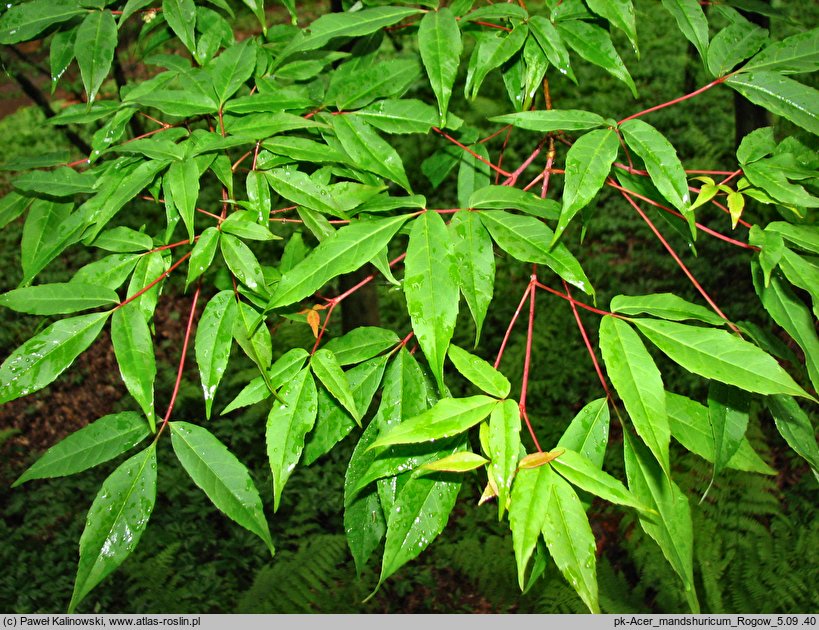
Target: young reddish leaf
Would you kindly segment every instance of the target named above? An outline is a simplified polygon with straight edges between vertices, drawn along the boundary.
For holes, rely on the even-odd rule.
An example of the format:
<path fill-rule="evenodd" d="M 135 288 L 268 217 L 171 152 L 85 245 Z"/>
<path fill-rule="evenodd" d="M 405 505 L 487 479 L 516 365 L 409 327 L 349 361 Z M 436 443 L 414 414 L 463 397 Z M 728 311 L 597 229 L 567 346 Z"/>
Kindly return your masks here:
<path fill-rule="evenodd" d="M 68 609 L 69 613 L 73 613 L 77 606 L 92 589 L 123 562 L 134 549 L 146 527 L 154 506 L 156 495 L 156 450 L 154 442 L 148 448 L 122 463 L 103 483 L 89 510 L 79 547 L 80 558 L 72 597 Z"/>
<path fill-rule="evenodd" d="M 518 469 L 521 470 L 534 469 L 543 466 L 559 457 L 564 453 L 564 449 L 556 449 L 550 452 L 538 452 L 527 455 L 520 459 L 518 463 Z"/>
<path fill-rule="evenodd" d="M 260 537 L 273 556 L 275 550 L 271 539 L 260 496 L 246 467 L 229 451 L 227 447 L 205 428 L 185 422 L 169 422 L 174 451 L 181 464 L 197 486 L 202 489 L 215 506 L 233 521 Z"/>

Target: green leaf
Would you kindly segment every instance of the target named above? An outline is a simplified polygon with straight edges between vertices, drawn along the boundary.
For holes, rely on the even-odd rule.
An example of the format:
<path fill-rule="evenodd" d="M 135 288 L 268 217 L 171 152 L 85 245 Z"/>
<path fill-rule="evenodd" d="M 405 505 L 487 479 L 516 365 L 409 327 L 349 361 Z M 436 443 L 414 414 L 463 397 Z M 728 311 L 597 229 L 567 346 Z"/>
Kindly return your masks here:
<path fill-rule="evenodd" d="M 75 474 L 91 468 L 115 458 L 129 450 L 149 436 L 150 432 L 143 418 L 135 412 L 128 411 L 102 417 L 68 436 L 50 448 L 13 483 L 12 488 L 34 479 L 52 478 Z"/>
<path fill-rule="evenodd" d="M 120 302 L 117 294 L 109 288 L 73 282 L 71 283 L 54 283 L 16 289 L 0 295 L 0 306 L 4 306 L 18 312 L 39 315 L 47 315 L 64 314 L 104 306 L 112 306 Z"/>
<path fill-rule="evenodd" d="M 270 551 L 272 556 L 275 552 L 259 493 L 246 467 L 229 451 L 227 447 L 205 428 L 185 422 L 169 422 L 173 448 L 178 460 L 194 482 L 208 497 L 219 510 L 236 523 L 260 537 Z"/>
<path fill-rule="evenodd" d="M 552 23 L 547 18 L 540 16 L 532 16 L 529 20 L 530 31 L 534 36 L 540 46 L 543 50 L 550 63 L 563 75 L 568 76 L 574 83 L 578 83 L 571 68 L 569 53 L 560 34 Z"/>
<path fill-rule="evenodd" d="M 90 591 L 121 564 L 136 547 L 146 527 L 155 503 L 156 493 L 156 450 L 154 442 L 149 447 L 124 462 L 111 473 L 103 483 L 89 510 L 84 531 L 80 539 L 79 550 L 80 557 L 74 589 L 68 610 L 71 614 Z"/>
<path fill-rule="evenodd" d="M 616 133 L 611 129 L 591 131 L 577 139 L 567 153 L 566 158 L 562 209 L 552 242 L 555 243 L 574 216 L 594 198 L 605 182 L 620 148 Z"/>
<path fill-rule="evenodd" d="M 329 451 L 355 428 L 356 424 L 351 415 L 327 390 L 322 388 L 318 390 L 318 414 L 315 427 L 305 444 L 303 459 L 305 465 L 309 465 Z M 379 386 L 389 357 L 381 356 L 364 362 L 349 370 L 343 377 L 348 382 L 354 406 L 362 417 L 366 413 Z"/>
<path fill-rule="evenodd" d="M 368 35 L 418 13 L 418 9 L 411 8 L 383 6 L 363 9 L 355 12 L 329 13 L 321 16 L 310 25 L 308 34 L 302 38 L 296 38 L 293 44 L 287 47 L 284 54 L 290 54 L 301 51 L 312 50 L 322 47 L 334 38 L 343 37 L 356 37 Z"/>
<path fill-rule="evenodd" d="M 71 280 L 69 284 L 91 284 L 97 286 L 103 286 L 113 290 L 119 288 L 133 272 L 135 267 L 143 258 L 137 254 L 112 254 L 80 268 Z"/>
<path fill-rule="evenodd" d="M 681 32 L 696 48 L 701 58 L 705 60 L 709 42 L 708 23 L 702 8 L 697 0 L 662 0 L 663 7 L 674 17 Z"/>
<path fill-rule="evenodd" d="M 109 10 L 103 11 L 92 11 L 85 18 L 77 30 L 74 50 L 88 98 L 89 103 L 93 102 L 102 84 L 109 74 L 118 40 L 118 35 L 115 19 Z"/>
<path fill-rule="evenodd" d="M 596 543 L 584 507 L 573 488 L 556 474 L 547 475 L 549 487 L 545 490 L 548 494 L 548 505 L 542 533 L 550 553 L 558 568 L 592 613 L 600 613 L 596 572 Z"/>
<path fill-rule="evenodd" d="M 609 431 L 610 414 L 607 399 L 601 398 L 587 404 L 572 420 L 556 446 L 575 451 L 583 455 L 599 469 L 602 467 L 608 441 Z"/>
<path fill-rule="evenodd" d="M 444 391 L 443 366 L 446 352 L 455 328 L 459 298 L 459 275 L 452 241 L 442 218 L 436 212 L 426 212 L 413 221 L 406 253 L 404 285 L 404 291 L 413 330 L 432 370 L 440 391 Z"/>
<path fill-rule="evenodd" d="M 200 235 L 191 251 L 186 282 L 186 288 L 206 271 L 210 265 L 214 257 L 220 238 L 220 231 L 215 227 L 208 227 Z"/>
<path fill-rule="evenodd" d="M 460 60 L 462 49 L 461 34 L 455 17 L 449 8 L 444 7 L 436 11 L 427 12 L 421 21 L 418 32 L 418 43 L 421 57 L 438 104 L 438 115 L 441 127 L 445 125 L 449 103 Z"/>
<path fill-rule="evenodd" d="M 554 109 L 550 110 L 538 110 L 521 112 L 491 117 L 489 121 L 514 125 L 516 127 L 545 133 L 559 130 L 572 131 L 592 129 L 606 125 L 606 119 L 595 113 L 581 110 L 565 110 Z"/>
<path fill-rule="evenodd" d="M 167 271 L 170 261 L 162 256 L 161 252 L 156 251 L 140 257 L 128 286 L 127 295 L 129 299 L 147 287 Z M 155 285 L 134 299 L 131 303 L 141 308 L 145 322 L 151 322 L 158 300 L 159 291 L 162 283 L 153 284 Z"/>
<path fill-rule="evenodd" d="M 304 368 L 294 378 L 284 385 L 280 392 L 281 403 L 276 402 L 268 415 L 266 434 L 267 451 L 274 482 L 274 511 L 278 510 L 283 489 L 302 453 L 306 434 L 311 430 L 315 422 L 317 411 L 317 392 L 315 383 L 309 369 Z"/>
<path fill-rule="evenodd" d="M 336 276 L 354 271 L 377 255 L 388 243 L 408 217 L 403 215 L 375 220 L 355 220 L 323 240 L 307 257 L 283 275 L 267 308 L 272 309 L 293 304 L 311 295 Z"/>
<path fill-rule="evenodd" d="M 610 24 L 620 29 L 625 33 L 638 57 L 639 57 L 635 19 L 635 12 L 633 4 L 631 0 L 588 0 L 588 6 L 592 11 L 608 20 Z"/>
<path fill-rule="evenodd" d="M 328 188 L 317 183 L 307 175 L 299 171 L 287 168 L 283 169 L 273 169 L 264 173 L 271 188 L 284 198 L 298 205 L 313 209 L 319 212 L 338 216 L 342 213 L 336 201 L 330 194 Z"/>
<path fill-rule="evenodd" d="M 718 474 L 727 464 L 736 453 L 745 435 L 749 417 L 749 397 L 743 392 L 735 388 L 711 381 L 709 388 L 708 399 L 709 420 L 714 438 L 714 475 Z"/>
<path fill-rule="evenodd" d="M 491 238 L 476 212 L 458 211 L 450 221 L 449 232 L 458 269 L 460 290 L 466 301 L 476 326 L 475 345 L 479 341 L 483 323 L 492 299 L 495 275 L 495 260 Z"/>
<path fill-rule="evenodd" d="M 310 363 L 314 374 L 330 393 L 352 416 L 360 426 L 361 419 L 364 410 L 359 410 L 356 405 L 350 383 L 341 368 L 332 351 L 326 348 L 322 348 L 313 354 Z"/>
<path fill-rule="evenodd" d="M 51 171 L 36 170 L 21 176 L 14 180 L 13 184 L 17 189 L 25 192 L 38 193 L 52 197 L 68 197 L 78 194 L 86 194 L 95 192 L 96 177 L 87 173 L 80 173 L 69 167 L 61 167 Z"/>
<path fill-rule="evenodd" d="M 689 302 L 672 293 L 660 293 L 640 296 L 633 296 L 619 295 L 612 298 L 610 307 L 613 312 L 628 315 L 634 315 L 645 313 L 663 319 L 678 321 L 690 319 L 698 320 L 716 326 L 726 323 L 723 319 L 705 307 Z"/>
<path fill-rule="evenodd" d="M 775 114 L 783 117 L 814 134 L 819 135 L 819 91 L 809 86 L 802 84 L 777 73 L 759 71 L 734 75 L 725 82 L 752 102 Z"/>
<path fill-rule="evenodd" d="M 591 460 L 581 453 L 566 449 L 558 457 L 549 462 L 553 469 L 574 485 L 607 501 L 641 510 L 646 509 L 619 480 L 603 471 Z"/>
<path fill-rule="evenodd" d="M 371 125 L 387 133 L 393 134 L 428 133 L 431 127 L 437 124 L 437 114 L 435 108 L 419 100 L 413 99 L 396 99 L 378 101 L 356 112 L 355 116 L 362 118 Z"/>
<path fill-rule="evenodd" d="M 13 191 L 5 195 L 0 201 L 0 230 L 23 214 L 32 202 L 31 197 L 25 197 Z"/>
<path fill-rule="evenodd" d="M 156 108 L 161 112 L 172 116 L 187 117 L 206 114 L 213 114 L 217 112 L 219 105 L 213 96 L 195 91 L 190 91 L 179 89 L 158 89 L 134 99 L 134 102 L 144 106 Z"/>
<path fill-rule="evenodd" d="M 215 59 L 209 69 L 209 73 L 213 80 L 213 85 L 221 106 L 241 88 L 252 75 L 256 65 L 255 47 L 252 39 L 248 39 L 227 49 Z"/>
<path fill-rule="evenodd" d="M 269 369 L 267 375 L 268 381 L 273 389 L 277 389 L 296 375 L 302 368 L 309 355 L 305 349 L 296 347 L 289 350 L 279 357 Z M 271 394 L 264 377 L 260 376 L 250 381 L 228 405 L 221 411 L 222 416 L 236 409 L 254 404 L 269 398 Z"/>
<path fill-rule="evenodd" d="M 680 395 L 666 392 L 666 401 L 670 428 L 674 438 L 688 450 L 713 463 L 715 459 L 715 450 L 713 430 L 710 425 L 708 408 L 701 404 Z M 727 463 L 728 468 L 771 475 L 775 475 L 776 471 L 766 464 L 753 449 L 747 439 L 743 437 L 736 452 Z"/>
<path fill-rule="evenodd" d="M 256 216 L 253 212 L 239 210 L 230 214 L 221 224 L 222 232 L 233 235 L 241 239 L 262 241 L 279 240 L 282 238 L 271 233 L 267 227 L 256 222 Z"/>
<path fill-rule="evenodd" d="M 307 91 L 291 87 L 287 88 L 279 88 L 273 93 L 255 93 L 251 95 L 231 99 L 225 104 L 224 111 L 237 114 L 256 113 L 269 112 L 267 113 L 279 112 L 283 110 L 292 110 L 305 109 L 314 105 L 314 101 L 309 97 Z"/>
<path fill-rule="evenodd" d="M 335 359 L 339 365 L 357 364 L 372 358 L 393 347 L 400 341 L 397 335 L 392 330 L 371 326 L 361 326 L 350 331 L 342 336 L 331 339 L 324 347 L 335 355 Z"/>
<path fill-rule="evenodd" d="M 344 492 L 344 525 L 347 541 L 359 575 L 372 553 L 378 546 L 386 531 L 386 524 L 378 494 L 374 488 L 360 496 L 356 496 L 352 491 L 371 462 L 373 456 L 372 452 L 367 450 L 377 434 L 378 428 L 375 422 L 370 422 L 356 445 L 345 473 Z"/>
<path fill-rule="evenodd" d="M 43 268 L 61 252 L 64 247 L 59 231 L 60 227 L 69 216 L 72 208 L 72 204 L 57 203 L 41 199 L 35 199 L 28 212 L 23 229 L 21 244 L 21 265 L 23 273 L 22 285 L 28 284 Z"/>
<path fill-rule="evenodd" d="M 796 34 L 768 46 L 751 59 L 742 69 L 743 72 L 750 71 L 775 71 L 781 74 L 792 74 L 814 72 L 819 68 L 819 28 L 815 28 L 809 31 Z"/>
<path fill-rule="evenodd" d="M 73 363 L 74 359 L 94 341 L 101 331 L 106 320 L 110 313 L 104 312 L 67 318 L 55 322 L 12 352 L 0 367 L 0 405 L 39 390 L 48 385 Z"/>
<path fill-rule="evenodd" d="M 247 356 L 258 366 L 260 370 L 267 371 L 272 361 L 272 341 L 270 331 L 263 319 L 260 325 L 256 325 L 260 317 L 259 313 L 251 306 L 239 301 L 239 313 L 236 319 L 233 333 L 236 340 Z"/>
<path fill-rule="evenodd" d="M 660 372 L 637 333 L 623 320 L 606 315 L 600 323 L 600 347 L 609 377 L 621 398 L 638 433 L 665 470 L 670 476 L 669 450 L 670 432 L 668 424 L 665 403 L 665 392 Z"/>
<path fill-rule="evenodd" d="M 674 148 L 666 138 L 652 126 L 639 119 L 633 119 L 623 123 L 620 127 L 626 143 L 644 162 L 652 181 L 659 192 L 676 208 L 685 214 L 690 203 L 690 199 L 685 171 Z"/>
<path fill-rule="evenodd" d="M 506 397 L 509 393 L 511 386 L 507 378 L 485 360 L 470 353 L 451 343 L 448 350 L 448 355 L 454 366 L 464 377 L 483 391 L 492 396 L 502 399 Z"/>
<path fill-rule="evenodd" d="M 379 98 L 396 97 L 403 95 L 416 80 L 420 72 L 419 64 L 413 59 L 390 59 L 381 61 L 377 64 L 364 66 L 353 61 L 340 67 L 333 75 L 324 101 L 335 101 L 338 111 L 355 110 L 371 103 Z"/>
<path fill-rule="evenodd" d="M 512 400 L 504 400 L 493 409 L 488 424 L 488 454 L 491 460 L 489 467 L 489 473 L 494 481 L 498 496 L 499 520 L 505 511 L 509 506 L 510 493 L 517 468 L 521 447 L 520 433 L 521 429 L 520 412 L 517 403 Z"/>
<path fill-rule="evenodd" d="M 585 21 L 577 20 L 566 20 L 557 23 L 557 29 L 564 41 L 583 58 L 587 61 L 602 68 L 610 74 L 628 86 L 634 98 L 638 97 L 636 87 L 627 69 L 615 48 L 608 32 L 601 28 Z"/>
<path fill-rule="evenodd" d="M 248 173 L 246 181 L 246 189 L 251 211 L 255 211 L 258 223 L 268 226 L 271 208 L 271 202 L 270 187 L 264 174 L 258 171 L 253 170 Z"/>
<path fill-rule="evenodd" d="M 745 20 L 732 23 L 718 33 L 710 43 L 707 53 L 707 66 L 713 76 L 721 77 L 728 73 L 739 63 L 757 52 L 768 40 L 767 31 Z"/>
<path fill-rule="evenodd" d="M 803 186 L 792 183 L 788 180 L 784 171 L 776 168 L 767 160 L 761 160 L 743 165 L 744 174 L 753 185 L 760 188 L 771 197 L 782 204 L 787 205 L 815 208 L 819 207 L 819 199 L 806 190 Z M 748 189 L 743 192 L 750 195 Z M 770 204 L 770 197 L 766 201 Z"/>
<path fill-rule="evenodd" d="M 165 183 L 170 192 L 173 202 L 179 213 L 187 229 L 189 240 L 193 242 L 194 234 L 194 220 L 199 192 L 199 168 L 194 160 L 174 161 L 170 167 L 165 178 Z"/>
<path fill-rule="evenodd" d="M 153 249 L 153 240 L 148 234 L 123 226 L 118 227 L 108 230 L 99 235 L 93 242 L 93 246 L 108 251 L 121 253 L 134 252 L 143 252 Z"/>
<path fill-rule="evenodd" d="M 286 157 L 297 161 L 312 162 L 347 162 L 346 157 L 339 151 L 325 144 L 303 138 L 287 136 L 276 136 L 262 142 L 262 146 L 277 155 Z M 258 179 L 262 180 L 263 174 L 253 170 L 248 176 L 248 196 L 251 201 L 251 175 L 258 175 Z M 270 206 L 268 201 L 263 208 L 267 210 Z"/>
<path fill-rule="evenodd" d="M 251 250 L 243 241 L 232 235 L 223 233 L 219 240 L 221 252 L 228 267 L 238 280 L 252 291 L 263 294 L 266 292 L 266 285 L 260 264 Z"/>
<path fill-rule="evenodd" d="M 512 533 L 514 554 L 516 559 L 519 584 L 522 590 L 525 585 L 525 573 L 528 562 L 534 550 L 546 520 L 549 507 L 552 479 L 556 474 L 548 464 L 534 468 L 522 469 L 517 473 L 512 487 L 511 502 L 509 508 L 509 521 Z"/>
<path fill-rule="evenodd" d="M 493 70 L 500 67 L 517 53 L 523 45 L 528 34 L 528 23 L 522 22 L 513 27 L 512 31 L 504 35 L 500 35 L 497 30 L 490 33 L 481 33 L 476 37 L 478 41 L 473 49 L 473 53 L 468 66 L 464 93 L 469 100 L 474 101 L 486 76 Z"/>
<path fill-rule="evenodd" d="M 560 206 L 556 201 L 542 198 L 532 193 L 506 186 L 490 185 L 475 191 L 470 197 L 468 207 L 478 209 L 515 209 L 540 218 L 550 220 L 557 220 L 560 213 Z"/>
<path fill-rule="evenodd" d="M 265 13 L 264 0 L 242 0 L 245 5 L 253 12 L 260 24 L 265 35 L 267 32 Z M 293 12 L 290 8 L 290 3 L 286 0 L 282 3 L 288 8 L 292 17 Z M 294 20 L 293 24 L 295 24 Z"/>
<path fill-rule="evenodd" d="M 462 433 L 487 417 L 499 402 L 483 394 L 464 398 L 445 398 L 436 403 L 433 407 L 422 413 L 382 432 L 370 448 L 374 448 L 398 444 L 425 442 L 453 436 Z"/>
<path fill-rule="evenodd" d="M 488 230 L 497 244 L 509 254 L 520 261 L 546 265 L 570 284 L 593 296 L 594 290 L 579 263 L 564 244 L 558 243 L 550 249 L 549 245 L 554 239 L 554 234 L 544 223 L 533 217 L 515 215 L 500 211 L 484 211 L 479 214 L 481 221 Z"/>
<path fill-rule="evenodd" d="M 468 472 L 481 467 L 489 463 L 489 460 L 475 453 L 467 451 L 463 451 L 428 462 L 420 466 L 419 470 L 423 471 L 440 472 Z"/>
<path fill-rule="evenodd" d="M 205 399 L 206 419 L 210 418 L 215 392 L 227 367 L 231 349 L 237 311 L 237 305 L 232 291 L 221 291 L 208 302 L 202 314 L 196 331 L 195 344 L 196 358 Z"/>
<path fill-rule="evenodd" d="M 782 393 L 810 398 L 777 363 L 772 357 L 752 344 L 725 331 L 686 325 L 658 320 L 636 319 L 632 321 L 646 337 L 671 359 L 686 369 L 701 376 L 735 386 L 746 391 L 764 394 L 777 394 Z"/>
<path fill-rule="evenodd" d="M 153 341 L 147 321 L 138 303 L 132 302 L 117 310 L 113 313 L 111 328 L 111 340 L 123 381 L 129 392 L 139 404 L 149 421 L 153 422 L 155 413 L 154 404 L 154 385 L 156 370 Z"/>
<path fill-rule="evenodd" d="M 399 492 L 391 509 L 387 515 L 387 529 L 382 567 L 379 584 L 385 580 L 410 560 L 416 557 L 438 536 L 445 526 L 456 501 L 461 485 L 460 480 L 453 480 L 450 476 L 436 475 L 410 478 Z"/>
<path fill-rule="evenodd" d="M 755 290 L 765 309 L 776 323 L 780 325 L 797 343 L 805 355 L 805 362 L 809 376 L 814 388 L 819 388 L 819 339 L 817 335 L 815 325 L 816 321 L 809 310 L 804 304 L 787 286 L 776 274 L 771 276 L 769 286 L 765 286 L 761 276 L 761 270 L 757 262 L 752 262 L 752 275 Z"/>
<path fill-rule="evenodd" d="M 685 595 L 692 613 L 699 614 L 700 610 L 693 578 L 693 529 L 688 499 L 676 484 L 660 469 L 655 460 L 643 445 L 633 439 L 628 432 L 624 431 L 624 452 L 626 473 L 630 489 L 639 501 L 655 512 L 656 515 L 639 515 L 639 522 L 644 531 L 656 541 L 669 563 L 682 580 Z"/>
<path fill-rule="evenodd" d="M 379 175 L 397 183 L 411 195 L 412 190 L 408 181 L 401 158 L 394 148 L 379 136 L 370 125 L 354 116 L 340 115 L 333 117 L 333 128 L 342 147 L 355 165 L 362 169 Z"/>
<path fill-rule="evenodd" d="M 195 37 L 196 15 L 196 6 L 194 0 L 162 0 L 162 12 L 168 25 L 177 36 L 186 48 L 194 55 L 196 51 Z"/>
<path fill-rule="evenodd" d="M 61 23 L 88 12 L 75 0 L 35 0 L 6 7 L 4 14 L 0 18 L 0 44 L 13 44 L 33 39 L 51 25 Z"/>
<path fill-rule="evenodd" d="M 819 446 L 817 446 L 815 429 L 810 419 L 793 398 L 781 395 L 767 397 L 766 404 L 774 419 L 777 429 L 789 446 L 809 463 L 815 474 L 819 478 Z"/>

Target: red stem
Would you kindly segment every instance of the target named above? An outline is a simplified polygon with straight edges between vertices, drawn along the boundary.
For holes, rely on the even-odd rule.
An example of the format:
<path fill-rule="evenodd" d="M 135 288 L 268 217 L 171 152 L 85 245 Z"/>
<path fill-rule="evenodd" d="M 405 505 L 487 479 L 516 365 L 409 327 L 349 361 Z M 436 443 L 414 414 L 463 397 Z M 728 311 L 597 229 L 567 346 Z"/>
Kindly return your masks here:
<path fill-rule="evenodd" d="M 621 193 L 647 224 L 691 282 L 692 284 L 716 313 L 727 322 L 730 328 L 737 334 L 741 334 L 739 330 L 729 319 L 716 304 L 688 269 L 671 246 L 662 235 L 653 223 L 635 202 L 628 193 L 620 191 Z"/>
<path fill-rule="evenodd" d="M 725 75 L 698 89 L 690 93 L 672 100 L 638 112 L 618 121 L 618 125 L 622 125 L 626 121 L 634 119 L 644 115 L 673 105 L 694 97 L 722 83 L 732 75 Z"/>
<path fill-rule="evenodd" d="M 116 310 L 123 307 L 129 303 L 136 299 L 156 285 L 166 277 L 191 255 L 191 252 L 188 252 L 172 265 L 158 277 L 146 286 L 116 306 L 113 310 Z"/>
<path fill-rule="evenodd" d="M 167 411 L 156 437 L 158 437 L 169 421 L 171 416 L 178 393 L 182 378 L 190 336 L 195 318 L 195 312 L 200 292 L 201 286 L 200 284 L 194 293 L 184 339 L 181 356 L 178 368 L 177 376 Z"/>
<path fill-rule="evenodd" d="M 516 321 L 519 316 L 522 309 L 532 290 L 532 284 L 528 285 L 514 314 L 510 322 L 499 349 L 494 365 L 496 370 L 500 364 L 504 351 L 512 330 Z"/>
<path fill-rule="evenodd" d="M 442 130 L 436 127 L 432 127 L 432 130 L 441 135 L 448 140 L 461 148 L 477 159 L 485 164 L 497 172 L 507 177 L 511 176 L 511 174 L 497 166 L 482 156 L 481 156 Z"/>
<path fill-rule="evenodd" d="M 607 315 L 623 319 L 626 319 L 624 317 L 618 314 L 595 308 L 583 302 L 576 300 L 572 297 L 543 284 L 539 282 L 535 282 L 535 286 L 565 300 L 572 302 L 572 304 L 580 307 L 586 310 L 603 316 Z"/>
<path fill-rule="evenodd" d="M 534 284 L 537 280 L 537 276 L 533 272 L 527 290 L 530 294 L 527 334 L 525 354 L 519 406 L 520 413 L 523 417 L 528 430 L 538 452 L 542 452 L 542 450 L 528 416 L 526 408 L 526 402 L 531 361 L 531 356 L 533 337 L 533 327 L 535 312 L 535 299 Z"/>
<path fill-rule="evenodd" d="M 579 314 L 574 300 L 571 295 L 568 283 L 563 280 L 563 285 L 567 295 L 577 324 L 587 350 L 593 363 L 595 370 L 603 388 L 609 401 L 613 401 L 613 398 L 601 369 L 595 353 Z"/>

